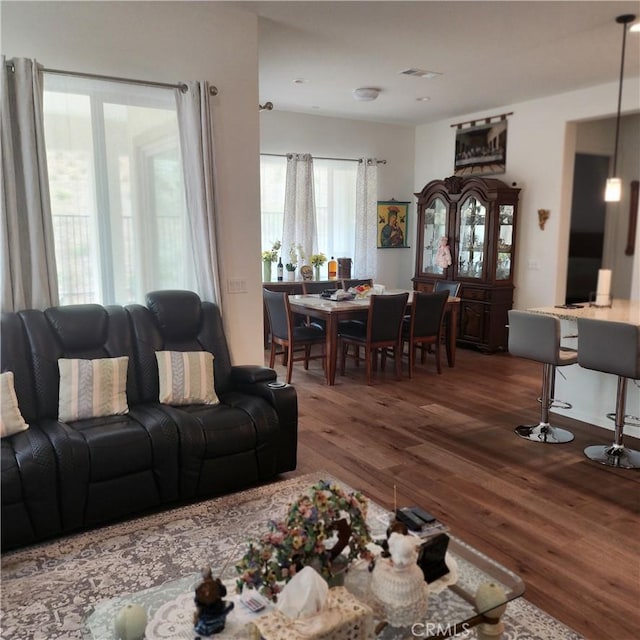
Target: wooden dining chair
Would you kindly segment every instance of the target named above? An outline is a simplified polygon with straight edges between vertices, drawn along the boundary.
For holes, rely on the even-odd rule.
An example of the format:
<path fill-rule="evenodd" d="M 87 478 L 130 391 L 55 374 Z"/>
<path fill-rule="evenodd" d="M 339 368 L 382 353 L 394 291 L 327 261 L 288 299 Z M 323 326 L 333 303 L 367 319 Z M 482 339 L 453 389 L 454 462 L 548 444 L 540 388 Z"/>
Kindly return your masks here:
<path fill-rule="evenodd" d="M 272 369 L 275 363 L 277 344 L 282 347 L 283 362 L 287 367 L 286 383 L 291 383 L 293 361 L 303 361 L 305 370 L 308 369 L 309 360 L 321 358 L 325 361 L 325 349 L 326 335 L 324 330 L 317 326 L 294 326 L 293 314 L 290 307 L 288 294 L 284 292 L 276 292 L 263 289 L 263 298 L 269 322 L 271 343 L 270 358 L 270 365 Z M 322 345 L 322 355 L 311 356 L 311 347 L 315 345 Z M 295 351 L 302 349 L 305 353 L 299 357 L 295 357 Z"/>
<path fill-rule="evenodd" d="M 449 295 L 448 291 L 444 290 L 436 293 L 414 292 L 410 317 L 403 320 L 402 335 L 403 344 L 408 343 L 409 378 L 412 378 L 415 359 L 415 352 L 417 347 L 421 347 L 421 363 L 424 364 L 427 350 L 426 345 L 435 347 L 436 366 L 438 374 L 442 373 L 441 360 L 441 346 L 444 324 L 443 320 Z"/>
<path fill-rule="evenodd" d="M 371 287 L 373 286 L 373 278 L 366 278 L 362 279 L 342 279 L 342 288 L 346 290 L 352 287 L 363 285 L 367 285 Z"/>
<path fill-rule="evenodd" d="M 307 295 L 310 294 L 320 294 L 326 290 L 336 290 L 341 283 L 337 280 L 328 280 L 326 281 L 304 281 L 302 284 L 303 294 Z"/>
<path fill-rule="evenodd" d="M 372 384 L 372 371 L 379 352 L 391 349 L 396 363 L 396 378 L 401 379 L 402 328 L 402 324 L 408 299 L 408 292 L 398 294 L 380 295 L 371 295 L 366 326 L 353 323 L 339 328 L 338 332 L 340 341 L 341 363 L 341 375 L 344 375 L 349 345 L 355 345 L 357 354 L 360 346 L 365 347 L 366 377 L 368 386 Z"/>
<path fill-rule="evenodd" d="M 461 283 L 454 281 L 440 280 L 436 280 L 434 285 L 433 292 L 447 291 L 451 297 L 458 297 L 461 287 Z"/>

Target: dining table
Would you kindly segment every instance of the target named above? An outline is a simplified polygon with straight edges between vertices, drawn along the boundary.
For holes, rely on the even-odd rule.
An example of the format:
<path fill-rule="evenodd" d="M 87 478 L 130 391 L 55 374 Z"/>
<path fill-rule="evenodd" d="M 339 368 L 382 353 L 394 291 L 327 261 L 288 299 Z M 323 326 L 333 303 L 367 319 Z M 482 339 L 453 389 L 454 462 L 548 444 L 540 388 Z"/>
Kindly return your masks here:
<path fill-rule="evenodd" d="M 324 321 L 326 328 L 326 361 L 325 370 L 327 385 L 335 385 L 335 380 L 337 357 L 337 349 L 339 340 L 338 329 L 339 322 L 346 320 L 366 319 L 370 304 L 370 296 L 348 300 L 332 300 L 323 297 L 319 294 L 291 294 L 289 298 L 291 312 Z M 445 311 L 446 333 L 445 345 L 448 365 L 452 368 L 455 364 L 455 354 L 460 298 L 449 296 Z M 411 308 L 413 297 L 413 291 L 386 289 L 384 293 L 377 295 L 389 295 L 407 292 L 409 295 L 407 303 L 407 311 Z"/>

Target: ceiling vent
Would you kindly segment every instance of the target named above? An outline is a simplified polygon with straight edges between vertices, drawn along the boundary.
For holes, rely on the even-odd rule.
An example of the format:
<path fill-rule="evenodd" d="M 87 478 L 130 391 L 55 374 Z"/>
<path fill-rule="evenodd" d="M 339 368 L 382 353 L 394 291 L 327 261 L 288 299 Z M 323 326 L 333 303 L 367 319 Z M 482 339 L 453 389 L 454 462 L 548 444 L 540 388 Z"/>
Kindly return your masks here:
<path fill-rule="evenodd" d="M 413 76 L 428 79 L 432 79 L 443 74 L 440 72 L 430 71 L 421 69 L 413 68 L 409 68 L 399 72 L 400 76 L 401 75 Z"/>

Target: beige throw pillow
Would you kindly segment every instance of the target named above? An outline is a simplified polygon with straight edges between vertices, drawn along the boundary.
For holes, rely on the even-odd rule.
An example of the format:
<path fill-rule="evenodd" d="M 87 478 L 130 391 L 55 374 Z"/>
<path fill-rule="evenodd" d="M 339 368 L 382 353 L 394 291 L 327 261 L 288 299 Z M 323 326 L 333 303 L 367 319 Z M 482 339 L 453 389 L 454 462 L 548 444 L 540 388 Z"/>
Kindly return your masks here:
<path fill-rule="evenodd" d="M 14 375 L 12 371 L 0 373 L 0 436 L 4 438 L 28 429 L 28 425 L 25 421 L 20 411 L 14 385 Z"/>
<path fill-rule="evenodd" d="M 126 394 L 128 356 L 88 360 L 76 359 L 58 359 L 60 375 L 58 421 L 66 422 L 89 418 L 125 414 L 129 411 Z"/>
<path fill-rule="evenodd" d="M 219 400 L 215 392 L 214 379 L 213 355 L 205 351 L 190 352 L 158 351 L 156 355 L 159 375 L 159 402 L 171 405 L 206 404 L 213 405 L 218 404 Z"/>

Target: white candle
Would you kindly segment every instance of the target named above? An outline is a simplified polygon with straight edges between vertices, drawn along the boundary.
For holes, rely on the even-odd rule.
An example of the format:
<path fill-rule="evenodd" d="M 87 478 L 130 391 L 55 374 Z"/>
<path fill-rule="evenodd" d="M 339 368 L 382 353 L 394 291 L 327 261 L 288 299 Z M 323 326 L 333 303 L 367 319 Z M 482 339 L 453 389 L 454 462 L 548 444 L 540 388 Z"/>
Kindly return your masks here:
<path fill-rule="evenodd" d="M 600 269 L 598 272 L 598 276 L 596 296 L 596 305 L 601 306 L 608 306 L 610 303 L 611 277 L 612 273 L 610 269 Z"/>

